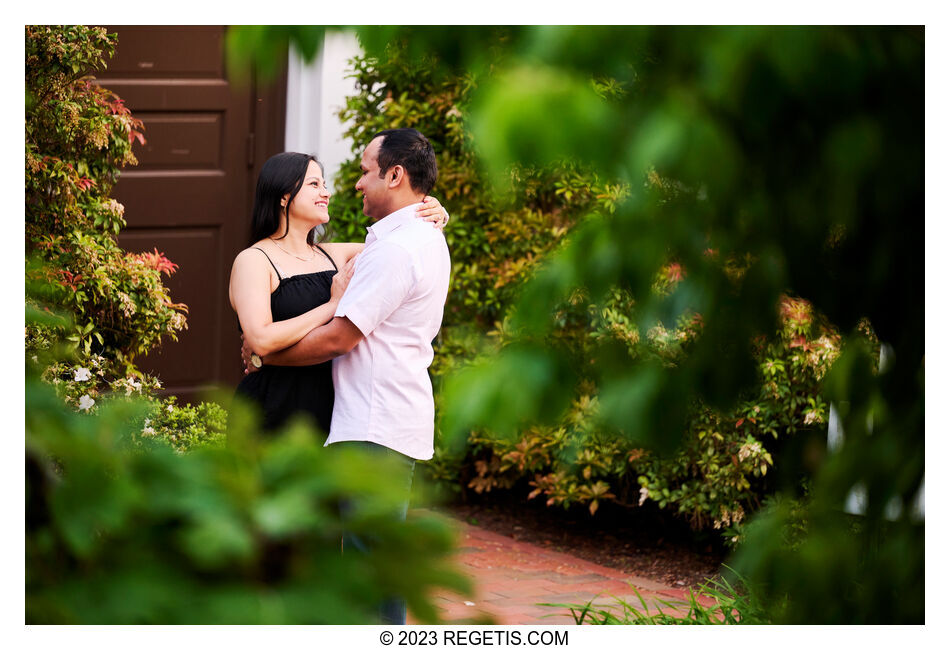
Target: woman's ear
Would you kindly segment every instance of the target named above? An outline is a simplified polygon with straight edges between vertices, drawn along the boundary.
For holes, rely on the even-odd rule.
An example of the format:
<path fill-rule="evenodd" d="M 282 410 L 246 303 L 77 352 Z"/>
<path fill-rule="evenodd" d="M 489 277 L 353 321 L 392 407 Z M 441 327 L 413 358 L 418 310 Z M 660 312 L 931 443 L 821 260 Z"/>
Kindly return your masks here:
<path fill-rule="evenodd" d="M 283 196 L 280 203 L 282 208 L 286 208 L 287 207 L 287 203 L 289 199 L 289 193 Z"/>

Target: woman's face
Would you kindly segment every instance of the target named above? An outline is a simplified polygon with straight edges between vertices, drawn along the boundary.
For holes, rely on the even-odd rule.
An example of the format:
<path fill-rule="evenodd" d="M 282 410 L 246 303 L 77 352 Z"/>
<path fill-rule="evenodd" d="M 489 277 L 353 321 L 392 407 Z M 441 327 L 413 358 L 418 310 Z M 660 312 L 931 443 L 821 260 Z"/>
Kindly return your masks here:
<path fill-rule="evenodd" d="M 306 171 L 303 184 L 291 203 L 289 211 L 292 218 L 303 219 L 316 225 L 329 222 L 328 204 L 330 196 L 320 166 L 315 162 L 311 160 Z"/>

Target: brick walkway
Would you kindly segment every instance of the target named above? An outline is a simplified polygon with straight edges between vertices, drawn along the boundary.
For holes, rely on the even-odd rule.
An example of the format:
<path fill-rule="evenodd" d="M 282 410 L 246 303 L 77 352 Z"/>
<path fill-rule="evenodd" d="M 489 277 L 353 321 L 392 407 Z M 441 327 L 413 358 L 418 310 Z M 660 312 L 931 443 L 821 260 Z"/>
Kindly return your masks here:
<path fill-rule="evenodd" d="M 458 569 L 471 577 L 475 585 L 475 596 L 466 598 L 453 593 L 439 593 L 433 599 L 445 621 L 455 623 L 538 624 L 573 624 L 574 620 L 568 607 L 548 607 L 540 603 L 585 604 L 593 599 L 595 606 L 616 606 L 618 597 L 642 611 L 636 591 L 642 596 L 652 612 L 657 610 L 656 599 L 681 607 L 688 599 L 689 592 L 558 552 L 507 537 L 456 521 L 459 529 Z M 713 604 L 709 599 L 699 598 L 705 604 Z"/>

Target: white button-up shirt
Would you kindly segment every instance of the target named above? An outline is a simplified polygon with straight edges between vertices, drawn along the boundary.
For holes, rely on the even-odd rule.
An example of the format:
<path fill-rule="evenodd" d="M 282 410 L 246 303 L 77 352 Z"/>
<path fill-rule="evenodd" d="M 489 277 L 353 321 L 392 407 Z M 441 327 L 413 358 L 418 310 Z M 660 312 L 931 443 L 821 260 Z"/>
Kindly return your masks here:
<path fill-rule="evenodd" d="M 419 460 L 427 460 L 433 456 L 434 404 L 428 369 L 433 357 L 432 342 L 440 328 L 450 275 L 450 258 L 444 235 L 430 223 L 415 217 L 416 203 L 390 214 L 369 227 L 364 250 L 357 259 L 353 275 L 334 316 L 346 316 L 366 337 L 350 352 L 333 360 L 335 399 L 327 445 L 343 441 L 370 441 Z"/>

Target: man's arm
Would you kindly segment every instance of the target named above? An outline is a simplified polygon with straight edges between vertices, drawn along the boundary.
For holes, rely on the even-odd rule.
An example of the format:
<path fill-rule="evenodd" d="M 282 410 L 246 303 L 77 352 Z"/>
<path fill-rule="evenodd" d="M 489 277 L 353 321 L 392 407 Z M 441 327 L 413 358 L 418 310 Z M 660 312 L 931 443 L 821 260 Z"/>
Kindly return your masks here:
<path fill-rule="evenodd" d="M 346 316 L 333 318 L 329 323 L 312 330 L 297 343 L 283 350 L 266 355 L 263 360 L 267 365 L 290 366 L 307 366 L 327 361 L 350 351 L 363 339 L 363 334 Z M 245 343 L 241 350 L 247 370 L 255 368 L 250 362 L 250 356 L 253 351 Z"/>

